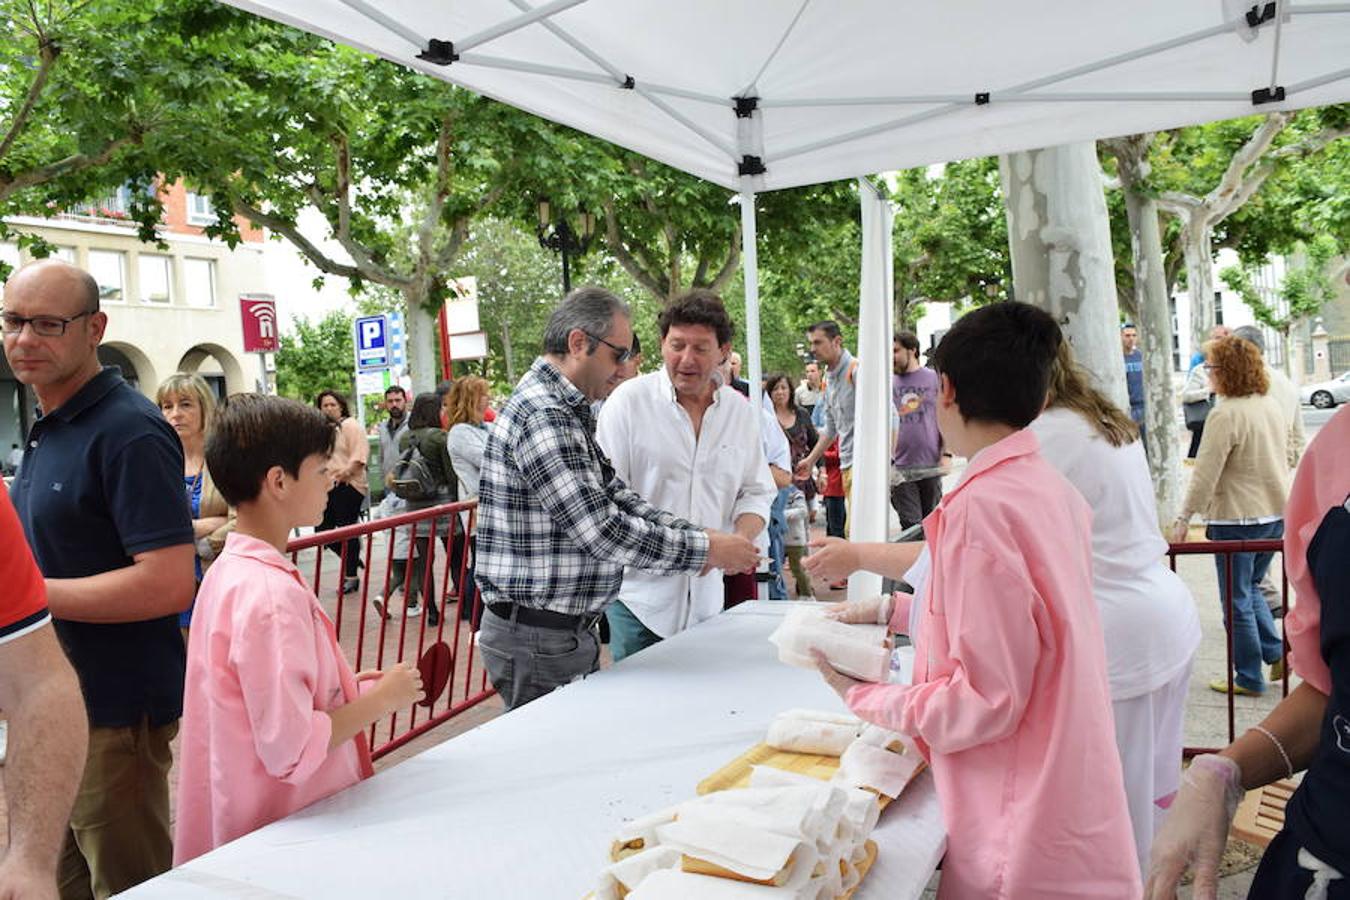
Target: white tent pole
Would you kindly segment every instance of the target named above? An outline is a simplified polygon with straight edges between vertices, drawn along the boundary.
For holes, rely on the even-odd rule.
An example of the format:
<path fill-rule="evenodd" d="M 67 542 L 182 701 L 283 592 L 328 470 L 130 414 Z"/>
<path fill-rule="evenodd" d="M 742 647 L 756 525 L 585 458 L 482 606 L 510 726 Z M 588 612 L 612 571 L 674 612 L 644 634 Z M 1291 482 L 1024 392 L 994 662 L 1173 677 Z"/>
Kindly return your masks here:
<path fill-rule="evenodd" d="M 1350 3 L 1332 4 L 1311 6 L 1296 4 L 1285 7 L 1289 15 L 1310 15 L 1344 13 L 1350 12 Z"/>
<path fill-rule="evenodd" d="M 1300 82 L 1286 87 L 1286 97 L 1326 84 L 1340 80 L 1350 78 L 1350 67 Z"/>
<path fill-rule="evenodd" d="M 811 0 L 802 0 L 801 4 L 795 14 L 771 52 L 767 56 L 752 80 L 739 92 L 738 96 L 752 96 L 758 93 L 758 82 L 769 66 L 777 56 L 800 20 Z"/>
<path fill-rule="evenodd" d="M 619 84 L 609 74 L 555 66 L 475 52 L 467 52 L 462 54 L 456 65 L 475 66 L 508 70 L 578 81 L 611 85 L 617 88 Z"/>
<path fill-rule="evenodd" d="M 839 135 L 812 141 L 792 147 L 771 155 L 765 162 L 777 162 L 814 151 L 893 130 L 927 120 L 944 116 L 971 107 L 969 103 L 944 106 Z"/>
<path fill-rule="evenodd" d="M 1125 92 L 1007 93 L 989 93 L 990 103 L 1138 101 L 1220 101 L 1249 100 L 1250 91 L 1211 92 L 1191 91 L 1170 91 L 1166 92 Z M 812 108 L 823 107 L 929 105 L 935 103 L 970 105 L 974 95 L 941 94 L 926 96 L 915 96 L 761 100 L 761 108 Z"/>
<path fill-rule="evenodd" d="M 379 8 L 362 0 L 339 0 L 345 5 L 369 19 L 379 24 L 389 31 L 402 37 L 418 50 L 424 49 L 427 45 L 427 37 L 418 33 L 410 27 L 388 15 Z"/>
<path fill-rule="evenodd" d="M 728 155 L 733 160 L 738 159 L 736 151 L 732 144 L 694 122 L 646 89 L 640 82 L 633 88 L 634 92 L 641 96 L 673 119 Z"/>
<path fill-rule="evenodd" d="M 1280 52 L 1282 25 L 1285 14 L 1287 8 L 1282 0 L 1275 0 L 1276 5 L 1275 28 L 1273 43 L 1271 73 L 1269 87 L 1273 93 L 1278 85 L 1277 77 Z"/>
<path fill-rule="evenodd" d="M 586 2 L 586 0 L 555 0 L 534 8 L 522 15 L 486 29 L 454 43 L 457 51 L 467 50 L 498 38 L 543 19 L 553 16 L 557 13 Z"/>
<path fill-rule="evenodd" d="M 761 403 L 760 395 L 762 380 L 761 341 L 757 255 L 757 226 L 755 206 L 755 193 L 749 175 L 742 178 L 742 187 L 739 197 L 742 231 L 742 268 L 744 281 L 746 331 L 746 344 L 749 369 L 750 401 L 757 409 Z"/>

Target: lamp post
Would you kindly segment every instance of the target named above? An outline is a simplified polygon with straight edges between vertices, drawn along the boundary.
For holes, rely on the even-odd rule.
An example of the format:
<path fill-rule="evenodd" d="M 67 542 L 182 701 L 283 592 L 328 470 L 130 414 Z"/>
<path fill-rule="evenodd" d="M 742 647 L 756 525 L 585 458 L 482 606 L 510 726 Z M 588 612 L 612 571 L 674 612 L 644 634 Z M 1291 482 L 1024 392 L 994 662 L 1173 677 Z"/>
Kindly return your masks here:
<path fill-rule="evenodd" d="M 572 230 L 564 216 L 553 222 L 550 204 L 547 199 L 541 199 L 538 204 L 538 224 L 536 230 L 538 241 L 542 247 L 561 254 L 562 262 L 564 295 L 571 291 L 569 257 L 582 255 L 586 251 L 594 235 L 595 223 L 595 216 L 583 209 L 579 211 L 580 225 L 580 234 Z"/>

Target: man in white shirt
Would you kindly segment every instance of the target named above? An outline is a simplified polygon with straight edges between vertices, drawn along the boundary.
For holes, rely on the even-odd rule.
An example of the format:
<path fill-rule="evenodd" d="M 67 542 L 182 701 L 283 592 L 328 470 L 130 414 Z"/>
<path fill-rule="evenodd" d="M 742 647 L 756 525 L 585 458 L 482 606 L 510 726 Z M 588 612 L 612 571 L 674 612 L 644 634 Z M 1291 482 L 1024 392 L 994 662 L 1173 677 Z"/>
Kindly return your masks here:
<path fill-rule="evenodd" d="M 658 319 L 663 366 L 655 372 L 630 380 L 616 388 L 601 411 L 596 438 L 612 462 L 616 475 L 649 502 L 699 526 L 730 530 L 754 541 L 765 528 L 776 491 L 761 447 L 757 409 L 729 387 L 721 387 L 714 373 L 731 352 L 732 324 L 719 297 L 709 291 L 693 290 L 669 304 Z M 720 570 L 701 575 L 654 575 L 626 568 L 619 600 L 608 608 L 612 654 L 616 661 L 721 612 L 724 592 Z"/>

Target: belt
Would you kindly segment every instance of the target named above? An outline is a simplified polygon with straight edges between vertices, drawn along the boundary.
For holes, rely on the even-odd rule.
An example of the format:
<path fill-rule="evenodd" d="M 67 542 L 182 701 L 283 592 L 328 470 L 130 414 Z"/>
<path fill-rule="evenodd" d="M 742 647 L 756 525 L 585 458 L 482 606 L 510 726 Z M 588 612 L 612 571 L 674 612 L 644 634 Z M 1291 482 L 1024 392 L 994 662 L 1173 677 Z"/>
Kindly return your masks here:
<path fill-rule="evenodd" d="M 529 626 L 568 631 L 584 631 L 595 627 L 603 615 L 603 610 L 585 614 L 567 614 L 545 609 L 533 608 L 510 602 L 487 603 L 487 609 L 500 618 Z"/>

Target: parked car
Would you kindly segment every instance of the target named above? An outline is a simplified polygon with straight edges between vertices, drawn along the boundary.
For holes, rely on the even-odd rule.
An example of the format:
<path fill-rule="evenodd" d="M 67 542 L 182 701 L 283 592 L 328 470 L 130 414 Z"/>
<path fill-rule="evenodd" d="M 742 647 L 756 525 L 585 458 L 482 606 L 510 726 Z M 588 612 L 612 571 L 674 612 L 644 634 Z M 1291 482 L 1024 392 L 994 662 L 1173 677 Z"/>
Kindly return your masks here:
<path fill-rule="evenodd" d="M 1303 404 L 1313 406 L 1319 409 L 1330 409 L 1343 402 L 1350 401 L 1350 370 L 1338 377 L 1327 381 L 1306 385 L 1301 388 L 1301 400 Z"/>

